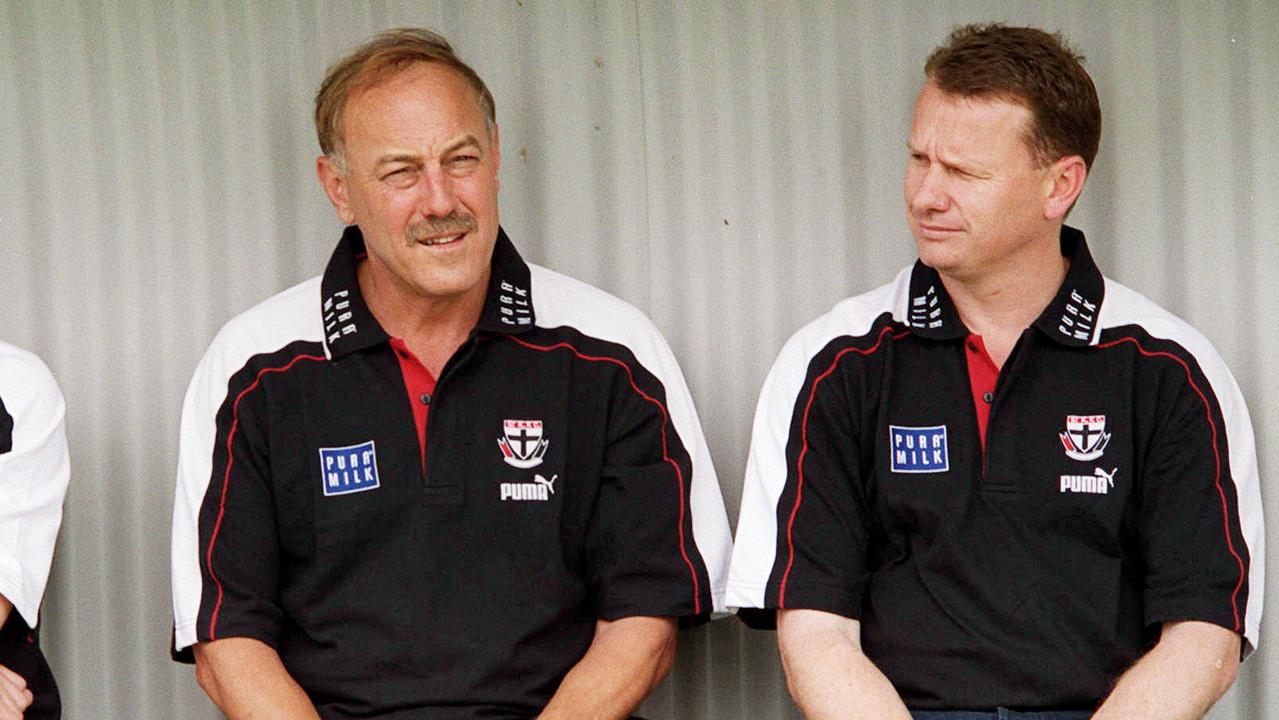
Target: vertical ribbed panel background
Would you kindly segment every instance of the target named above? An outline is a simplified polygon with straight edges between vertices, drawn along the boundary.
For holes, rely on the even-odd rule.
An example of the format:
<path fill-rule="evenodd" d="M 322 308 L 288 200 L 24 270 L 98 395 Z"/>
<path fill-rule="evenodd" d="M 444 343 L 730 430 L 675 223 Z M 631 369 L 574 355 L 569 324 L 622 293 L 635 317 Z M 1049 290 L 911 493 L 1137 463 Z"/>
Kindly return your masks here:
<path fill-rule="evenodd" d="M 1279 375 L 1267 359 L 1279 356 L 1279 80 L 1279 6 L 1272 2 L 968 2 L 960 3 L 554 2 L 360 3 L 167 0 L 81 3 L 2 0 L 0 18 L 0 336 L 44 355 L 67 395 L 74 477 L 44 616 L 46 647 L 64 690 L 68 718 L 159 720 L 218 717 L 185 667 L 169 662 L 168 541 L 179 403 L 197 359 L 221 323 L 256 302 L 321 270 L 340 228 L 313 175 L 312 95 L 328 64 L 378 28 L 419 23 L 444 31 L 487 81 L 496 97 L 501 135 L 503 224 L 529 258 L 605 288 L 647 310 L 675 348 L 696 398 L 734 522 L 755 398 L 767 367 L 786 336 L 840 298 L 882 284 L 913 257 L 900 190 L 910 112 L 926 55 L 957 22 L 1001 20 L 1062 30 L 1084 54 L 1101 93 L 1105 122 L 1101 153 L 1072 223 L 1085 230 L 1106 273 L 1189 319 L 1213 340 L 1241 383 L 1253 414 L 1270 517 L 1278 517 Z M 643 708 L 652 718 L 798 718 L 786 695 L 772 636 L 723 621 L 683 634 L 675 672 Z M 1213 719 L 1273 716 L 1279 619 L 1273 606 L 1260 648 Z"/>

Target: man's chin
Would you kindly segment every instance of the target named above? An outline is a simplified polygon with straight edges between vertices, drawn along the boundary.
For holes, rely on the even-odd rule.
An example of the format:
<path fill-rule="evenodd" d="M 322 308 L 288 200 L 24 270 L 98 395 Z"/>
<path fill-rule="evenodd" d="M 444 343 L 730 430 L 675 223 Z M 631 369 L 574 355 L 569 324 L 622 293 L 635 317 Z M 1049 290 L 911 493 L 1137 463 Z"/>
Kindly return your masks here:
<path fill-rule="evenodd" d="M 434 273 L 428 276 L 419 275 L 414 278 L 414 289 L 421 298 L 440 301 L 460 299 L 475 293 L 484 294 L 487 290 L 486 273 L 481 272 L 477 273 L 463 271 L 456 273 Z"/>
<path fill-rule="evenodd" d="M 939 271 L 953 266 L 955 262 L 954 253 L 949 251 L 950 249 L 935 241 L 916 239 L 917 255 L 923 264 Z"/>

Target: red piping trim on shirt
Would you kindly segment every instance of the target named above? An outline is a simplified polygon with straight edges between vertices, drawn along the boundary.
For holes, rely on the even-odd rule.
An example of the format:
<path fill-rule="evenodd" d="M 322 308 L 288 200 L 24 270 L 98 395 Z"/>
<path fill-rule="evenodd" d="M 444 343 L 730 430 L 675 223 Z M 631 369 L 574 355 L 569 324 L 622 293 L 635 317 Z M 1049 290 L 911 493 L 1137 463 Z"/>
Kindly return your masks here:
<path fill-rule="evenodd" d="M 866 356 L 878 351 L 882 345 L 884 337 L 894 329 L 890 326 L 882 329 L 875 343 L 870 349 L 846 348 L 838 353 L 825 371 L 816 377 L 813 381 L 803 415 L 801 428 L 802 446 L 797 462 L 797 477 L 796 498 L 787 525 L 788 561 L 779 589 L 778 608 L 784 608 L 786 587 L 794 560 L 793 528 L 802 497 L 804 458 L 808 451 L 807 429 L 809 414 L 814 400 L 817 387 L 821 381 L 833 373 L 841 359 L 850 352 Z M 893 335 L 894 340 L 900 339 L 910 334 L 909 330 Z"/>
<path fill-rule="evenodd" d="M 216 624 L 224 594 L 223 587 L 213 568 L 212 556 L 216 541 L 225 512 L 225 506 L 234 459 L 232 444 L 238 425 L 238 407 L 242 399 L 257 387 L 265 374 L 286 372 L 301 360 L 326 361 L 325 356 L 301 355 L 292 359 L 284 366 L 268 368 L 259 371 L 252 384 L 238 394 L 233 404 L 232 423 L 227 438 L 226 444 L 228 455 L 227 465 L 223 482 L 218 515 L 210 539 L 206 559 L 209 574 L 217 588 L 217 600 L 211 615 L 209 627 L 209 640 L 216 639 Z"/>
<path fill-rule="evenodd" d="M 1186 373 L 1188 381 L 1203 403 L 1207 421 L 1211 430 L 1215 469 L 1214 483 L 1220 497 L 1223 514 L 1223 524 L 1227 548 L 1236 561 L 1239 569 L 1239 579 L 1231 596 L 1231 602 L 1236 632 L 1240 630 L 1240 622 L 1237 597 L 1244 581 L 1245 573 L 1242 559 L 1234 548 L 1230 531 L 1228 505 L 1221 483 L 1221 461 L 1216 423 L 1213 419 L 1210 405 L 1204 393 L 1195 381 L 1188 364 L 1182 358 L 1167 352 L 1146 350 L 1136 338 L 1125 337 L 1096 345 L 1099 349 L 1113 347 L 1121 343 L 1130 342 L 1135 345 L 1140 353 L 1148 357 L 1160 357 L 1171 358 L 1180 364 Z"/>
<path fill-rule="evenodd" d="M 645 393 L 636 385 L 631 368 L 627 363 L 612 357 L 586 355 L 570 344 L 563 342 L 548 346 L 536 345 L 512 336 L 503 336 L 521 346 L 540 351 L 547 352 L 558 349 L 567 349 L 580 359 L 595 362 L 608 362 L 622 367 L 626 372 L 631 388 L 641 397 L 658 408 L 662 415 L 661 435 L 663 459 L 674 468 L 679 487 L 679 517 L 678 528 L 680 552 L 684 562 L 688 568 L 693 584 L 694 614 L 700 614 L 700 598 L 698 578 L 686 550 L 683 525 L 685 516 L 684 483 L 682 472 L 677 462 L 668 455 L 666 428 L 668 417 L 666 409 L 661 402 Z"/>

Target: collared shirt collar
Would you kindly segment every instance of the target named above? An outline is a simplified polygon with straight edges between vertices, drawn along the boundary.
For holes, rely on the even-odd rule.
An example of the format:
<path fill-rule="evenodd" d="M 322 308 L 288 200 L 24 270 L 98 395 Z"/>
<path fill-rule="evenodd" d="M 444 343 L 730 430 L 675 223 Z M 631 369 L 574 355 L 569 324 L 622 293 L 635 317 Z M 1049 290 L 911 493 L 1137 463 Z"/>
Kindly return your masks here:
<path fill-rule="evenodd" d="M 1033 324 L 1046 336 L 1066 346 L 1086 346 L 1096 340 L 1097 322 L 1104 294 L 1104 280 L 1090 254 L 1083 232 L 1063 225 L 1060 237 L 1061 254 L 1070 260 L 1068 272 L 1056 295 Z M 912 272 L 906 322 L 916 334 L 927 339 L 942 340 L 962 338 L 971 332 L 963 323 L 936 270 L 917 260 Z"/>
<path fill-rule="evenodd" d="M 373 316 L 361 294 L 356 271 L 358 263 L 366 254 L 363 237 L 357 226 L 349 226 L 345 230 L 327 265 L 321 281 L 322 302 L 321 306 L 326 344 L 330 357 L 336 358 L 389 340 L 389 336 Z M 491 269 L 484 307 L 476 326 L 477 331 L 510 334 L 520 333 L 532 327 L 535 321 L 531 291 L 531 272 L 503 229 L 499 229 L 491 260 Z"/>

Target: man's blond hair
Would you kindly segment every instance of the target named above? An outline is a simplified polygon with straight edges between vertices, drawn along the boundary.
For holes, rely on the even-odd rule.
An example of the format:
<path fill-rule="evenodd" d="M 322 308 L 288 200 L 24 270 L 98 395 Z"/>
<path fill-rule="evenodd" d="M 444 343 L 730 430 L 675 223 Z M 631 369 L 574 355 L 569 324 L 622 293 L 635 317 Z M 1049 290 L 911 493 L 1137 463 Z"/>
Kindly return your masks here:
<path fill-rule="evenodd" d="M 341 119 L 346 103 L 354 92 L 375 85 L 388 77 L 417 63 L 437 63 L 456 70 L 475 90 L 491 136 L 496 128 L 494 99 L 483 81 L 473 69 L 459 58 L 448 41 L 441 35 L 425 28 L 398 28 L 381 32 L 360 46 L 349 55 L 330 67 L 315 97 L 315 124 L 320 148 L 342 171 L 346 170 Z"/>

